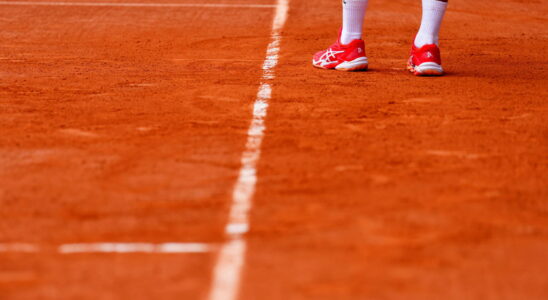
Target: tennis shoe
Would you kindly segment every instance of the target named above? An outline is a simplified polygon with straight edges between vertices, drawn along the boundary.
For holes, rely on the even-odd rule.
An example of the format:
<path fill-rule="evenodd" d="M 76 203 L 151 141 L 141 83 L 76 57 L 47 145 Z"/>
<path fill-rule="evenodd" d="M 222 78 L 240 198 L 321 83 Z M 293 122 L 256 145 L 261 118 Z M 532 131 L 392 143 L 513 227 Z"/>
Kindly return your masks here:
<path fill-rule="evenodd" d="M 439 76 L 443 75 L 444 71 L 441 65 L 441 56 L 439 48 L 436 44 L 428 44 L 419 48 L 413 45 L 407 67 L 410 72 L 417 76 Z"/>
<path fill-rule="evenodd" d="M 313 57 L 312 63 L 314 67 L 325 69 L 333 69 L 341 71 L 349 71 L 368 70 L 368 60 L 365 51 L 365 42 L 361 39 L 356 39 L 345 45 L 340 43 L 340 36 L 337 41 L 327 49 L 316 53 Z"/>

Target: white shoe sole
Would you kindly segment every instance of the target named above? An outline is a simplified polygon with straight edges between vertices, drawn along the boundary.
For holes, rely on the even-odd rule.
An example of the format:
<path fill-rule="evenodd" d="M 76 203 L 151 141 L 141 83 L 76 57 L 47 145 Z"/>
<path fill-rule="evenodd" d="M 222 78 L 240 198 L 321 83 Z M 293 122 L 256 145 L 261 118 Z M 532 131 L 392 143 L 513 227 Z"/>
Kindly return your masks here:
<path fill-rule="evenodd" d="M 440 76 L 444 74 L 444 71 L 441 65 L 438 64 L 433 62 L 427 62 L 417 66 L 410 66 L 410 71 L 419 76 Z"/>
<path fill-rule="evenodd" d="M 352 61 L 344 62 L 336 66 L 335 69 L 339 71 L 354 71 L 367 70 L 368 68 L 368 61 L 367 57 L 360 57 Z"/>
<path fill-rule="evenodd" d="M 368 59 L 365 57 L 361 57 L 352 61 L 344 62 L 334 67 L 334 69 L 341 71 L 352 71 L 367 70 L 368 68 Z M 331 69 L 333 68 L 328 68 L 320 64 L 320 62 L 316 62 L 313 60 L 312 62 L 313 66 L 318 68 L 325 69 Z"/>

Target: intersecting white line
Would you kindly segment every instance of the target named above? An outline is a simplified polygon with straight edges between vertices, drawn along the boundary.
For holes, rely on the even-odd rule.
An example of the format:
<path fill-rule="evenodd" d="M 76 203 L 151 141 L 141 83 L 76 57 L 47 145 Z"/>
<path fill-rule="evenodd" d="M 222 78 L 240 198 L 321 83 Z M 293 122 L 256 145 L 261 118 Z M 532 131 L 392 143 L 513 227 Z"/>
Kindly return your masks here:
<path fill-rule="evenodd" d="M 61 254 L 108 253 L 204 253 L 212 251 L 215 247 L 213 245 L 204 243 L 179 243 L 175 242 L 154 244 L 156 243 L 127 243 L 105 242 L 103 243 L 86 243 L 62 244 L 54 248 L 54 251 Z M 0 253 L 37 253 L 42 252 L 47 249 L 36 244 L 22 243 L 5 243 L 0 245 Z"/>
<path fill-rule="evenodd" d="M 97 7 L 148 7 L 171 8 L 197 7 L 204 8 L 272 8 L 276 5 L 262 4 L 247 4 L 243 3 L 239 4 L 211 3 L 127 3 L 105 2 L 48 2 L 26 1 L 0 1 L 0 5 L 34 6 L 64 6 Z"/>
<path fill-rule="evenodd" d="M 31 253 L 38 252 L 40 251 L 39 247 L 33 244 L 25 243 L 7 243 L 5 244 L 0 244 L 0 253 Z"/>
<path fill-rule="evenodd" d="M 200 243 L 164 243 L 160 244 L 142 243 L 89 243 L 87 244 L 65 244 L 58 247 L 58 252 L 62 254 L 87 253 L 205 253 L 211 251 L 211 245 Z"/>
<path fill-rule="evenodd" d="M 271 40 L 266 52 L 266 57 L 263 63 L 263 73 L 253 109 L 253 116 L 248 130 L 246 146 L 241 158 L 241 166 L 238 178 L 234 187 L 231 208 L 228 222 L 225 228 L 227 240 L 221 247 L 214 270 L 212 283 L 208 300 L 235 300 L 238 296 L 242 270 L 245 263 L 246 244 L 245 235 L 249 229 L 249 214 L 257 180 L 257 164 L 260 158 L 261 148 L 265 130 L 265 119 L 267 114 L 268 102 L 271 98 L 272 90 L 271 82 L 275 77 L 274 69 L 278 62 L 281 39 L 281 31 L 287 19 L 289 6 L 289 0 L 278 0 L 271 30 Z"/>

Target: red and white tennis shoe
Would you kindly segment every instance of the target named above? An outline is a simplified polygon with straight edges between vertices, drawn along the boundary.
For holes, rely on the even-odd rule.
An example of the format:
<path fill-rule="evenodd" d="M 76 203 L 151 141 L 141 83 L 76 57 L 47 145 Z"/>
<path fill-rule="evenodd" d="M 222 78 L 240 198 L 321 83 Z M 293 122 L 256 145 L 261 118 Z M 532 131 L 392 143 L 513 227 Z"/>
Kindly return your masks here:
<path fill-rule="evenodd" d="M 428 44 L 419 48 L 413 45 L 407 68 L 411 72 L 415 75 L 420 76 L 438 76 L 443 75 L 444 71 L 441 65 L 441 56 L 440 51 L 438 46 L 434 44 Z"/>
<path fill-rule="evenodd" d="M 335 69 L 341 71 L 350 71 L 367 70 L 368 66 L 368 60 L 365 51 L 365 44 L 363 40 L 359 39 L 354 40 L 346 45 L 340 43 L 340 37 L 336 43 L 332 45 L 326 50 L 318 52 L 313 56 L 312 62 L 315 67 L 325 69 Z"/>

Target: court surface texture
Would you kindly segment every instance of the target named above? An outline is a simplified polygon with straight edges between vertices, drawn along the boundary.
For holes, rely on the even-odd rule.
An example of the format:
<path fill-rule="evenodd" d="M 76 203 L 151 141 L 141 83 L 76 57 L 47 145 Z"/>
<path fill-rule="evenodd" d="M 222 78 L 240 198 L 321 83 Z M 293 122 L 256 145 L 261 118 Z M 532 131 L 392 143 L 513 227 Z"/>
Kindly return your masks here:
<path fill-rule="evenodd" d="M 412 40 L 420 21 L 420 0 L 370 0 L 364 33 L 371 70 L 351 73 L 313 69 L 311 55 L 334 42 L 340 22 L 340 1 L 272 0 L 127 0 L 60 2 L 56 1 L 0 1 L 0 300 L 130 299 L 285 300 L 548 300 L 548 134 L 547 117 L 548 55 L 548 5 L 546 1 L 450 1 L 440 40 L 446 77 L 416 78 L 405 70 Z"/>

